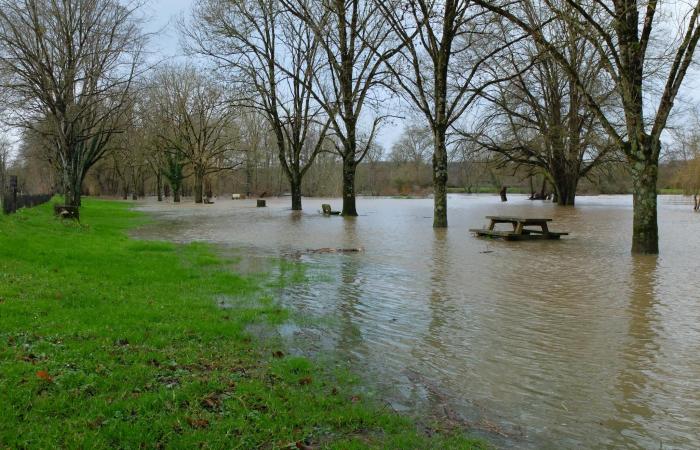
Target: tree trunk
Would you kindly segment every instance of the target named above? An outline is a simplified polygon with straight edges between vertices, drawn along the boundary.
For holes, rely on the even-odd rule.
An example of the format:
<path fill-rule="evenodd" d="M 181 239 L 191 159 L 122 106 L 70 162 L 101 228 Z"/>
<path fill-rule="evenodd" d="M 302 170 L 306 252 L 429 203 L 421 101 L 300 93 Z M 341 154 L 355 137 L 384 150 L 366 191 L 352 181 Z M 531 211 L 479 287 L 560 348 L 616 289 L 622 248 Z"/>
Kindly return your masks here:
<path fill-rule="evenodd" d="M 157 198 L 158 202 L 162 202 L 163 201 L 162 180 L 162 175 L 159 169 L 156 174 L 156 182 Z"/>
<path fill-rule="evenodd" d="M 290 183 L 292 199 L 292 210 L 297 211 L 302 211 L 302 202 L 301 183 L 301 179 L 298 177 L 290 177 Z"/>
<path fill-rule="evenodd" d="M 343 201 L 342 216 L 357 216 L 358 214 L 356 208 L 355 183 L 355 173 L 356 167 L 354 159 L 347 158 L 343 160 Z"/>
<path fill-rule="evenodd" d="M 172 187 L 173 193 L 173 202 L 175 203 L 179 203 L 181 200 L 180 187 L 178 186 L 174 186 Z"/>
<path fill-rule="evenodd" d="M 445 132 L 438 129 L 434 133 L 433 171 L 434 209 L 434 215 L 433 228 L 445 228 L 448 226 L 447 215 L 447 193 L 448 167 L 447 152 L 445 142 Z"/>
<path fill-rule="evenodd" d="M 546 199 L 547 195 L 547 191 L 546 193 L 547 187 L 547 180 L 546 176 L 543 175 L 543 179 L 539 197 L 542 200 Z"/>
<path fill-rule="evenodd" d="M 557 198 L 556 203 L 561 206 L 575 206 L 575 199 L 578 181 L 577 177 L 573 176 L 569 179 L 565 178 L 565 179 L 555 181 L 555 187 Z"/>
<path fill-rule="evenodd" d="M 138 200 L 138 196 L 136 191 L 135 190 L 132 194 L 132 200 L 134 201 Z"/>
<path fill-rule="evenodd" d="M 651 162 L 637 162 L 632 165 L 633 187 L 633 223 L 632 254 L 658 254 L 659 250 L 658 243 L 657 204 L 657 190 L 658 164 Z"/>
<path fill-rule="evenodd" d="M 64 201 L 66 206 L 80 207 L 81 203 L 81 194 L 82 178 L 75 170 L 70 167 L 64 168 Z"/>
<path fill-rule="evenodd" d="M 128 198 L 128 185 L 125 184 L 122 189 L 122 198 L 123 200 L 127 200 Z"/>
<path fill-rule="evenodd" d="M 194 191 L 195 203 L 203 203 L 203 180 L 204 176 L 201 170 L 195 169 L 194 173 L 195 177 L 194 184 Z"/>

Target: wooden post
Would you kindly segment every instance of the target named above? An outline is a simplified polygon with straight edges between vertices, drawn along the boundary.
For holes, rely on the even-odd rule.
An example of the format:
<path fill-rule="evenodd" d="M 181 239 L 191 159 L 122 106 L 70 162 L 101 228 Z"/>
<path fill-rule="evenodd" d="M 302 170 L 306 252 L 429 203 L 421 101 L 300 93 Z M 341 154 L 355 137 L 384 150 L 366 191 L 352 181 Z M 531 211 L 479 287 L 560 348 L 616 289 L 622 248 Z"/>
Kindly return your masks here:
<path fill-rule="evenodd" d="M 503 186 L 499 192 L 501 199 L 502 202 L 507 202 L 507 186 Z"/>

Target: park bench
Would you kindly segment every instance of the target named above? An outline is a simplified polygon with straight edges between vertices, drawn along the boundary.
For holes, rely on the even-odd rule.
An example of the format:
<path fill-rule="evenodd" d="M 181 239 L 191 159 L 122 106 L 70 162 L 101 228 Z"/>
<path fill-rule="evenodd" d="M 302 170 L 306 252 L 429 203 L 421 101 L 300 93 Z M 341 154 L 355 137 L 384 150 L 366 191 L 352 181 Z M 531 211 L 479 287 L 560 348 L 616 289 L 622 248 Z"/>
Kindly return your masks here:
<path fill-rule="evenodd" d="M 332 210 L 330 205 L 328 204 L 322 204 L 322 213 L 325 215 L 340 215 L 341 212 L 339 211 L 334 211 Z"/>
<path fill-rule="evenodd" d="M 554 232 L 549 230 L 548 223 L 553 219 L 545 218 L 527 218 L 507 216 L 486 216 L 490 221 L 488 228 L 480 229 L 469 229 L 476 235 L 482 237 L 500 238 L 506 240 L 538 240 L 547 239 L 551 240 L 558 239 L 562 236 L 569 234 L 565 232 Z M 496 224 L 505 223 L 512 225 L 512 231 L 504 231 L 496 230 Z M 539 227 L 534 229 L 531 227 Z"/>

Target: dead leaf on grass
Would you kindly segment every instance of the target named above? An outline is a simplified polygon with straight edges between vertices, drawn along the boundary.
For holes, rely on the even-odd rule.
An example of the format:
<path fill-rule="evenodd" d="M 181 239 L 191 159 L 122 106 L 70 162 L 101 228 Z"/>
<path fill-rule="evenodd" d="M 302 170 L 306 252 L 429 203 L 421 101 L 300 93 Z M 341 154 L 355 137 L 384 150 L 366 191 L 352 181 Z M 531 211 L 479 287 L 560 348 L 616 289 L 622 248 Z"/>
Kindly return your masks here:
<path fill-rule="evenodd" d="M 38 378 L 49 383 L 53 382 L 53 377 L 47 372 L 43 370 L 40 370 L 36 372 L 37 379 Z"/>

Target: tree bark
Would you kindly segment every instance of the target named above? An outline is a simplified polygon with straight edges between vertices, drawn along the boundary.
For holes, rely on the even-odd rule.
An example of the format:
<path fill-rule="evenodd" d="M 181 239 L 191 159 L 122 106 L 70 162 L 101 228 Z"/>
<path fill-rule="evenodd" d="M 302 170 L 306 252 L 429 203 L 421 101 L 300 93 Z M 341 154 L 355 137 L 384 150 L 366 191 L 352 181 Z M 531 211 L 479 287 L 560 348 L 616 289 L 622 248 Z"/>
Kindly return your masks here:
<path fill-rule="evenodd" d="M 157 198 L 158 202 L 162 202 L 163 200 L 162 179 L 162 175 L 159 169 L 156 174 L 156 182 Z"/>
<path fill-rule="evenodd" d="M 633 185 L 633 225 L 632 254 L 658 254 L 659 250 L 658 243 L 657 204 L 657 189 L 658 165 L 653 162 L 637 162 L 632 165 Z"/>
<path fill-rule="evenodd" d="M 180 188 L 179 186 L 174 186 L 172 187 L 173 193 L 173 202 L 178 203 L 181 201 L 181 197 Z"/>
<path fill-rule="evenodd" d="M 299 178 L 290 177 L 290 185 L 292 197 L 292 210 L 297 211 L 302 211 L 302 202 L 301 183 L 301 179 Z"/>
<path fill-rule="evenodd" d="M 343 159 L 343 199 L 342 216 L 358 216 L 356 208 L 355 185 L 355 176 L 356 166 L 354 160 L 350 158 Z"/>
<path fill-rule="evenodd" d="M 556 203 L 561 206 L 574 206 L 577 187 L 578 182 L 578 178 L 574 176 L 568 178 L 564 177 L 560 179 L 555 180 L 555 189 L 557 197 Z"/>
<path fill-rule="evenodd" d="M 194 185 L 194 191 L 195 203 L 203 203 L 203 183 L 204 175 L 201 170 L 195 169 L 194 174 L 195 178 Z"/>
<path fill-rule="evenodd" d="M 445 228 L 448 226 L 447 215 L 447 192 L 448 170 L 448 164 L 445 132 L 439 129 L 434 131 L 434 149 L 432 161 L 433 165 L 434 214 L 433 228 Z"/>
<path fill-rule="evenodd" d="M 64 167 L 63 171 L 64 193 L 64 199 L 65 205 L 69 206 L 80 207 L 81 203 L 81 195 L 82 177 L 78 174 L 74 168 L 69 165 L 68 167 Z"/>

